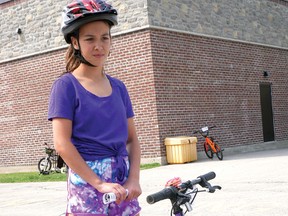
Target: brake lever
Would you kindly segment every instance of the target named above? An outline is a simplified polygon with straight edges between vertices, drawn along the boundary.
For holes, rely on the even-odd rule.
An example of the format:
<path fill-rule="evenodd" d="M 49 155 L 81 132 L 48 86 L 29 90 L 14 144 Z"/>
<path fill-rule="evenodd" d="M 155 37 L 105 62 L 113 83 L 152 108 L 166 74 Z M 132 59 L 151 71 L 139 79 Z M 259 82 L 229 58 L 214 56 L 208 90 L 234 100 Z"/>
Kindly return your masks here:
<path fill-rule="evenodd" d="M 207 188 L 209 193 L 214 193 L 216 189 L 219 189 L 220 191 L 221 187 L 219 186 L 213 186 L 209 183 L 205 177 L 201 176 L 200 175 L 201 181 L 200 183 L 199 183 L 202 187 Z"/>
<path fill-rule="evenodd" d="M 217 185 L 213 186 L 215 189 L 221 190 L 223 188 L 220 186 Z"/>
<path fill-rule="evenodd" d="M 214 193 L 216 189 L 220 190 L 223 188 L 221 186 L 215 185 L 217 186 L 212 186 L 209 184 L 210 185 L 206 188 L 208 188 L 208 192 L 210 193 Z"/>

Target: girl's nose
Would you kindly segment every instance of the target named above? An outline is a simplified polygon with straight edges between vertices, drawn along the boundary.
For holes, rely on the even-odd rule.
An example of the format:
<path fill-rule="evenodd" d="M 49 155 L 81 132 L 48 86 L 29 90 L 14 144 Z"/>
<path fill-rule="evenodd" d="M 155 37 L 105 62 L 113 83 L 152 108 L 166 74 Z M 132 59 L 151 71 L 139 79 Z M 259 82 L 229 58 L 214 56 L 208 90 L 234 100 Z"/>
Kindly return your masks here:
<path fill-rule="evenodd" d="M 101 44 L 102 43 L 96 42 L 94 45 L 94 50 L 101 50 L 103 48 Z"/>

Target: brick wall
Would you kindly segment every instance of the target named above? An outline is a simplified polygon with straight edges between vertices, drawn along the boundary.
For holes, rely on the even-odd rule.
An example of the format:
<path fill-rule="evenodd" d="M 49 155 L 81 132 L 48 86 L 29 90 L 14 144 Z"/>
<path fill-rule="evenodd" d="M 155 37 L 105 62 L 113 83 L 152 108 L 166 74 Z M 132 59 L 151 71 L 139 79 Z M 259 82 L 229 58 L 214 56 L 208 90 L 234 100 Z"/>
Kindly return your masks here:
<path fill-rule="evenodd" d="M 142 150 L 142 158 L 154 158 L 165 157 L 164 138 L 168 136 L 191 135 L 191 131 L 206 124 L 219 126 L 212 132 L 224 147 L 262 143 L 263 141 L 259 86 L 260 81 L 272 83 L 272 93 L 276 140 L 288 140 L 287 129 L 288 124 L 287 105 L 287 81 L 288 55 L 287 50 L 266 47 L 166 31 L 148 29 L 113 38 L 113 49 L 105 71 L 111 75 L 119 78 L 125 82 L 129 90 L 136 115 L 135 119 Z M 65 49 L 6 63 L 0 64 L 1 90 L 1 99 L 0 108 L 1 112 L 0 157 L 0 166 L 36 164 L 39 158 L 44 155 L 43 148 L 43 142 L 52 143 L 51 123 L 47 121 L 47 109 L 49 92 L 53 80 L 64 71 L 65 66 L 63 61 Z M 272 75 L 265 79 L 262 74 L 263 70 L 268 70 Z M 202 150 L 202 146 L 198 144 L 198 150 Z"/>
<path fill-rule="evenodd" d="M 264 82 L 272 83 L 272 93 L 275 133 L 275 140 L 287 140 L 288 134 L 285 130 L 288 125 L 287 111 L 284 111 L 288 104 L 287 97 L 287 85 L 288 51 L 254 45 L 177 33 L 156 30 L 151 33 L 153 63 L 154 69 L 158 116 L 159 122 L 160 141 L 163 142 L 165 137 L 179 135 L 191 135 L 192 130 L 199 129 L 207 124 L 219 126 L 212 133 L 220 140 L 223 147 L 228 147 L 261 143 L 263 142 L 262 122 L 261 115 L 259 83 Z M 272 72 L 268 79 L 263 77 L 263 70 Z M 198 145 L 198 149 L 202 151 L 202 146 Z"/>
<path fill-rule="evenodd" d="M 35 164 L 40 156 L 44 155 L 44 142 L 52 143 L 51 129 L 47 121 L 47 114 L 48 96 L 52 82 L 60 73 L 64 71 L 63 55 L 63 51 L 58 51 L 19 60 L 6 63 L 0 64 L 1 93 L 1 99 L 0 108 L 1 112 L 0 137 L 0 162 L 1 166 L 14 165 L 22 165 Z"/>
<path fill-rule="evenodd" d="M 107 71 L 124 81 L 128 88 L 135 112 L 135 121 L 137 128 L 138 136 L 141 143 L 142 153 L 143 157 L 160 157 L 161 155 L 159 150 L 160 146 L 159 137 L 157 111 L 157 107 L 154 82 L 154 71 L 152 63 L 152 57 L 150 35 L 150 30 L 146 30 L 120 36 L 113 38 L 113 44 L 112 53 L 108 63 Z"/>
<path fill-rule="evenodd" d="M 49 93 L 51 85 L 54 79 L 62 73 L 65 69 L 64 59 L 65 49 L 6 63 L 0 64 L 1 81 L 2 87 L 0 108 L 1 112 L 1 117 L 0 152 L 0 166 L 36 164 L 39 159 L 44 155 L 43 144 L 45 141 L 52 145 L 52 137 L 51 124 L 47 120 L 47 110 Z M 135 119 L 138 130 L 139 139 L 142 144 L 142 150 L 144 157 L 160 157 L 159 146 L 159 133 L 157 127 L 157 118 L 154 86 L 154 82 L 149 31 L 141 31 L 116 37 L 115 37 L 109 61 L 106 68 L 106 72 L 111 75 L 119 78 L 125 82 L 130 92 L 136 114 Z"/>
<path fill-rule="evenodd" d="M 205 19 L 186 19 L 190 24 L 186 25 L 179 19 L 180 13 L 172 13 L 175 8 L 169 6 L 165 14 L 162 9 L 170 1 L 116 1 L 112 4 L 119 10 L 120 25 L 113 29 L 114 38 L 112 52 L 106 68 L 107 73 L 117 77 L 125 82 L 130 93 L 136 115 L 135 120 L 142 151 L 142 158 L 165 158 L 164 138 L 168 136 L 190 135 L 192 130 L 208 124 L 218 126 L 213 132 L 224 147 L 263 143 L 259 83 L 268 82 L 272 84 L 272 96 L 275 132 L 275 139 L 279 141 L 288 139 L 287 128 L 288 121 L 287 106 L 287 70 L 288 66 L 287 29 L 282 27 L 287 23 L 287 17 L 281 15 L 288 10 L 285 1 L 241 1 L 236 15 L 245 15 L 235 23 L 231 22 L 225 24 L 226 19 L 213 24 L 213 15 L 218 16 L 221 10 L 224 18 L 233 6 L 234 0 L 225 5 L 229 10 L 223 10 L 224 5 L 213 4 L 203 7 L 208 1 L 192 1 L 194 13 L 188 15 L 215 13 Z M 0 62 L 0 166 L 36 164 L 40 157 L 44 156 L 43 145 L 44 141 L 52 144 L 51 124 L 46 120 L 49 91 L 53 80 L 65 70 L 64 58 L 63 39 L 59 30 L 59 19 L 53 21 L 51 17 L 67 0 L 57 1 L 49 16 L 39 17 L 46 6 L 51 5 L 52 1 L 45 1 L 36 6 L 39 1 L 17 0 L 0 5 L 0 19 L 5 21 L 0 28 L 0 41 L 1 45 Z M 21 37 L 13 34 L 15 28 L 23 21 L 24 33 Z M 177 1 L 173 6 L 186 12 L 185 1 Z M 260 11 L 250 9 L 260 7 L 262 11 L 269 11 L 264 18 L 256 14 Z M 235 38 L 231 32 L 246 30 L 250 31 Z M 26 11 L 30 2 L 37 13 L 30 14 Z M 45 36 L 46 28 L 39 25 L 45 21 L 51 34 Z M 13 17 L 15 10 L 25 13 L 25 16 Z M 263 70 L 270 71 L 270 77 L 263 78 Z M 39 35 L 34 34 L 28 28 L 36 28 Z M 254 18 L 254 25 L 247 29 L 245 23 L 252 23 Z M 271 21 L 265 23 L 265 32 L 261 22 L 267 19 Z M 261 44 L 244 43 L 243 41 L 261 43 Z M 177 15 L 174 20 L 170 22 L 172 16 Z M 202 146 L 198 144 L 198 150 L 202 150 Z M 49 25 L 45 20 L 49 17 Z M 32 55 L 23 58 L 27 54 Z M 223 22 L 225 26 L 221 29 Z"/>

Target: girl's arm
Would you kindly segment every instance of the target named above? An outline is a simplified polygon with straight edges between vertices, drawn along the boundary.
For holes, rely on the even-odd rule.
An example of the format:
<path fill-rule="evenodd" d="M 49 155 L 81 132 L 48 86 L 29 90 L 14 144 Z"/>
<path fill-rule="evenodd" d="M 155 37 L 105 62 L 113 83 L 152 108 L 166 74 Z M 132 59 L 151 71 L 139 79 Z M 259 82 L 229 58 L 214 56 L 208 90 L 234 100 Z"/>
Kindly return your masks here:
<path fill-rule="evenodd" d="M 138 197 L 142 192 L 139 181 L 140 175 L 140 167 L 141 153 L 139 141 L 137 135 L 135 126 L 133 118 L 129 118 L 128 121 L 128 132 L 127 149 L 129 157 L 130 165 L 129 177 L 124 185 L 124 187 L 128 189 L 129 191 L 128 199 L 132 199 Z"/>
<path fill-rule="evenodd" d="M 72 129 L 72 121 L 67 119 L 61 118 L 54 118 L 52 122 L 53 130 L 54 143 L 56 151 L 59 153 L 68 166 L 70 168 L 76 173 L 85 181 L 102 193 L 112 192 L 117 195 L 117 202 L 120 202 L 126 198 L 126 193 L 125 189 L 121 185 L 112 183 L 106 183 L 101 180 L 90 168 L 86 163 L 77 150 L 71 141 Z"/>

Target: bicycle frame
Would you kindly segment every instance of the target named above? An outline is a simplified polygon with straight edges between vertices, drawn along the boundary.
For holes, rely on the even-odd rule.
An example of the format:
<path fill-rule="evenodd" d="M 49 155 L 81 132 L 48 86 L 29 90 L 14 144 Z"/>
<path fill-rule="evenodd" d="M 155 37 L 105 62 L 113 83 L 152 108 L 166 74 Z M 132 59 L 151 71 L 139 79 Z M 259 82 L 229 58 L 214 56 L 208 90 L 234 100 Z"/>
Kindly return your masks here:
<path fill-rule="evenodd" d="M 205 137 L 205 141 L 211 148 L 214 153 L 218 152 L 217 151 L 215 147 L 215 143 L 208 137 Z"/>
<path fill-rule="evenodd" d="M 192 205 L 198 192 L 199 192 L 197 188 L 196 187 L 193 191 L 188 193 L 186 192 L 183 194 L 181 196 L 179 192 L 178 195 L 180 195 L 180 198 L 177 199 L 177 198 L 173 200 L 174 199 L 170 199 L 171 201 L 172 207 L 171 211 L 171 215 L 172 215 L 172 211 L 174 216 L 185 216 L 186 213 L 192 211 Z M 181 207 L 181 205 L 185 205 L 186 209 L 185 213 L 184 211 Z M 195 194 L 193 196 L 189 195 L 191 194 Z M 182 196 L 184 197 L 181 197 Z"/>

